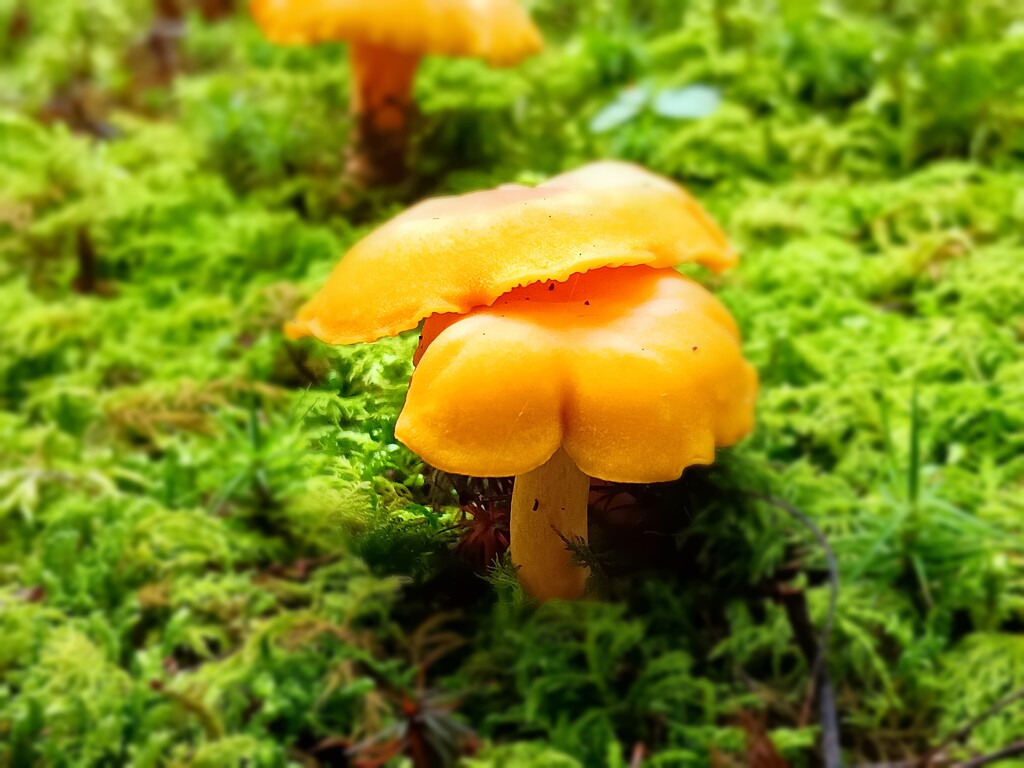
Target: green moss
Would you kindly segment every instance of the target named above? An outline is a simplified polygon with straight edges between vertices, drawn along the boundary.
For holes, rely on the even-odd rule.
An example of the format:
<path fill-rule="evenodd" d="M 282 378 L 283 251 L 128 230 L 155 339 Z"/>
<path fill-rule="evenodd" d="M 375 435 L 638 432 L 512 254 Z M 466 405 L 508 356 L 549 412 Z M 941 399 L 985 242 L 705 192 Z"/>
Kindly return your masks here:
<path fill-rule="evenodd" d="M 242 12 L 213 24 L 190 8 L 179 76 L 170 88 L 144 80 L 149 3 L 0 0 L 0 766 L 336 764 L 349 745 L 394 733 L 404 693 L 426 703 L 451 696 L 456 715 L 431 710 L 440 754 L 466 724 L 485 746 L 470 766 L 625 766 L 640 749 L 651 766 L 706 766 L 744 754 L 754 721 L 792 765 L 814 765 L 818 727 L 801 719 L 809 669 L 769 588 L 797 562 L 814 621 L 825 618 L 821 556 L 804 530 L 747 492 L 767 492 L 800 506 L 826 533 L 839 558 L 841 586 L 829 664 L 837 690 L 846 759 L 853 765 L 921 754 L 1024 683 L 1020 633 L 1024 622 L 1024 143 L 1024 39 L 1013 3 L 846 0 L 841 3 L 677 0 L 536 0 L 530 4 L 550 43 L 546 52 L 515 69 L 493 71 L 476 62 L 427 60 L 415 87 L 421 110 L 410 189 L 355 193 L 343 179 L 348 73 L 343 46 L 285 50 L 268 44 Z M 701 274 L 736 314 L 763 384 L 757 431 L 708 474 L 694 471 L 669 489 L 645 489 L 652 535 L 637 541 L 595 525 L 596 588 L 607 600 L 534 609 L 504 563 L 485 580 L 451 553 L 459 534 L 451 490 L 394 439 L 415 335 L 339 349 L 285 340 L 279 329 L 349 245 L 416 196 L 456 192 L 512 181 L 529 183 L 604 154 L 639 161 L 690 186 L 719 218 L 744 252 L 743 266 L 722 278 Z M 655 91 L 699 82 L 719 90 L 722 106 L 702 119 L 674 121 L 647 110 L 604 134 L 590 131 L 592 117 L 638 82 Z M 1020 736 L 1021 702 L 979 724 L 955 750 L 958 757 L 995 750 Z"/>

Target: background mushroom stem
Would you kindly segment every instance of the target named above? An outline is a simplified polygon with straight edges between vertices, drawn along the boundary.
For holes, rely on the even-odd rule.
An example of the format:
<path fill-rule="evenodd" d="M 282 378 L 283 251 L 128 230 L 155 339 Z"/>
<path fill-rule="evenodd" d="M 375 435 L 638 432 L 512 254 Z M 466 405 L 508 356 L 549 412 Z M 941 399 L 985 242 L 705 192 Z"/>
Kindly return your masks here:
<path fill-rule="evenodd" d="M 400 182 L 405 176 L 405 157 L 408 144 L 409 122 L 413 110 L 412 87 L 420 57 L 373 44 L 355 43 L 350 46 L 350 58 L 352 73 L 351 110 L 355 120 L 355 132 L 349 171 L 360 181 L 371 184 Z"/>
<path fill-rule="evenodd" d="M 587 541 L 588 531 L 587 506 L 590 482 L 563 449 L 559 449 L 545 464 L 527 473 L 516 477 L 513 492 L 510 526 L 511 541 L 510 552 L 513 563 L 519 567 L 518 576 L 525 590 L 541 602 L 551 599 L 573 599 L 580 596 L 589 573 L 588 569 L 572 565 L 572 556 L 559 534 L 569 539 Z"/>

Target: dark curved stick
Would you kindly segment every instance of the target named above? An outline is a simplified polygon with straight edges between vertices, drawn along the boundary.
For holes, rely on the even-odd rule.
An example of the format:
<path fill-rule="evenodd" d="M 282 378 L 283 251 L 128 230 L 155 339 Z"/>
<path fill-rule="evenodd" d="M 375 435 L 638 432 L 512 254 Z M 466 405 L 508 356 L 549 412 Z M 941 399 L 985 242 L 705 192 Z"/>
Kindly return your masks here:
<path fill-rule="evenodd" d="M 828 611 L 820 633 L 815 638 L 807 610 L 806 601 L 802 592 L 783 598 L 783 602 L 801 648 L 811 665 L 811 684 L 817 696 L 819 716 L 822 728 L 822 749 L 825 768 L 841 768 L 841 758 L 838 719 L 835 697 L 826 662 L 837 605 L 839 585 L 838 567 L 834 552 L 821 529 L 805 514 L 788 502 L 765 494 L 749 492 L 749 496 L 785 512 L 810 530 L 824 552 L 828 569 L 830 593 Z"/>

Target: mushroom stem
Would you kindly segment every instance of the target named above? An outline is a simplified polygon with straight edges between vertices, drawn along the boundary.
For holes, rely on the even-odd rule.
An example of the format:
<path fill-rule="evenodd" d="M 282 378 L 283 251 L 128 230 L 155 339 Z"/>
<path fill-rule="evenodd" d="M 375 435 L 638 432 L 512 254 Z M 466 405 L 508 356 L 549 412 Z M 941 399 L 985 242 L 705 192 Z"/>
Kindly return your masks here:
<path fill-rule="evenodd" d="M 561 537 L 586 542 L 588 535 L 587 506 L 590 480 L 560 447 L 545 464 L 527 473 L 516 477 L 513 491 L 510 526 L 511 542 L 510 550 L 512 562 L 519 568 L 518 576 L 525 590 L 541 602 L 556 598 L 571 599 L 579 597 L 589 573 L 588 569 L 572 565 L 572 556 Z"/>
<path fill-rule="evenodd" d="M 368 184 L 395 183 L 402 180 L 405 174 L 405 158 L 408 142 L 409 117 L 413 110 L 412 87 L 420 57 L 373 44 L 355 43 L 350 46 L 350 59 L 352 75 L 351 98 L 351 110 L 355 120 L 355 134 L 349 171 L 359 180 Z"/>

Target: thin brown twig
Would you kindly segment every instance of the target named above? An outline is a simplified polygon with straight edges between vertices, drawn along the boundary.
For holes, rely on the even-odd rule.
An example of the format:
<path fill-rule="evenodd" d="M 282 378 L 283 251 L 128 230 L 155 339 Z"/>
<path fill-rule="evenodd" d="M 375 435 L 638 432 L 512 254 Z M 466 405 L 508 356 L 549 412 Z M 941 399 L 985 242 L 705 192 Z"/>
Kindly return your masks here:
<path fill-rule="evenodd" d="M 1020 740 L 996 752 L 974 758 L 954 765 L 953 768 L 981 768 L 981 766 L 988 765 L 1006 759 L 1018 756 L 1024 754 L 1024 740 Z"/>
<path fill-rule="evenodd" d="M 944 754 L 952 744 L 965 741 L 977 726 L 1017 701 L 1024 700 L 1024 687 L 1012 692 L 996 702 L 987 709 L 947 736 L 938 745 L 919 757 L 908 760 L 885 763 L 862 764 L 855 768 L 954 768 L 975 768 L 1024 753 L 1024 742 L 1016 742 L 996 752 L 980 756 L 958 763 Z"/>
<path fill-rule="evenodd" d="M 879 763 L 868 763 L 855 766 L 855 768 L 921 768 L 925 766 L 932 768 L 980 768 L 1006 759 L 1024 754 L 1024 741 L 1018 741 L 994 752 L 977 756 L 968 760 L 957 762 L 940 753 L 936 753 L 928 762 L 924 762 L 925 756 L 908 760 Z"/>
<path fill-rule="evenodd" d="M 996 702 L 983 712 L 971 719 L 963 726 L 947 736 L 938 746 L 926 753 L 922 759 L 922 763 L 927 765 L 940 753 L 954 743 L 962 742 L 967 739 L 974 729 L 983 722 L 1018 701 L 1024 700 L 1024 687 L 1012 692 Z"/>

